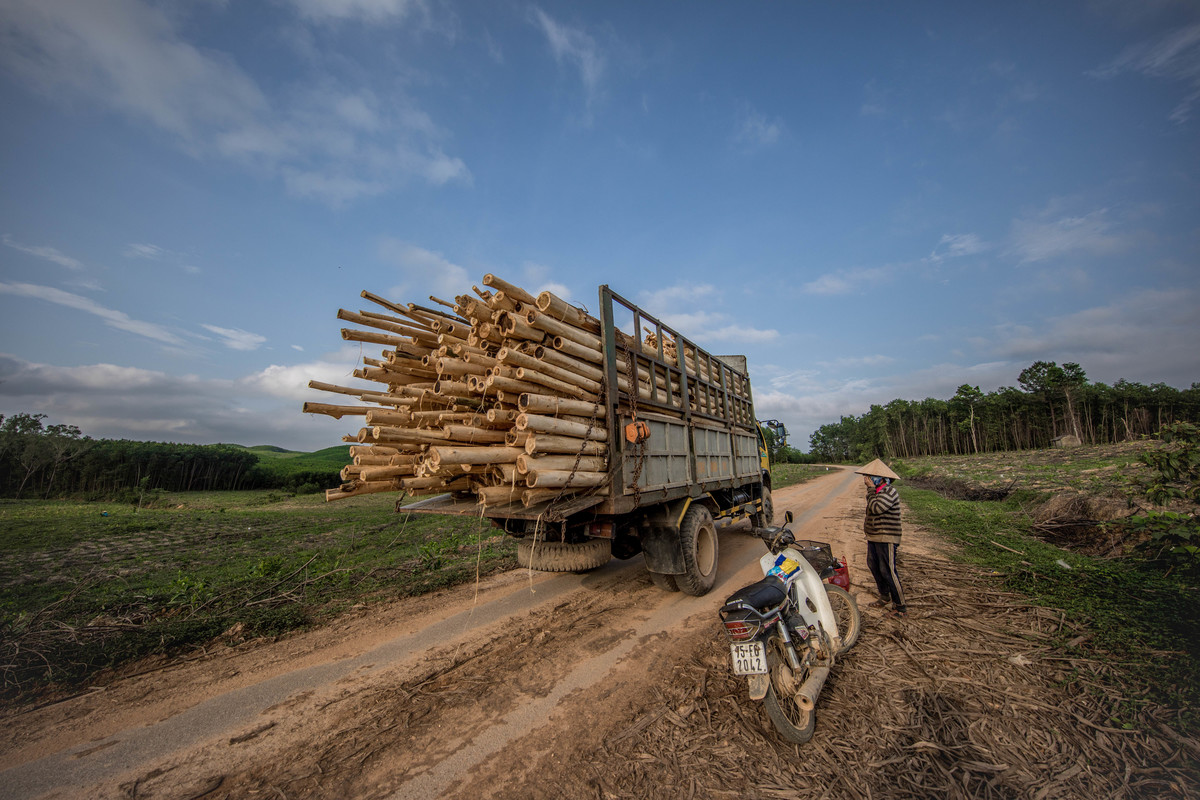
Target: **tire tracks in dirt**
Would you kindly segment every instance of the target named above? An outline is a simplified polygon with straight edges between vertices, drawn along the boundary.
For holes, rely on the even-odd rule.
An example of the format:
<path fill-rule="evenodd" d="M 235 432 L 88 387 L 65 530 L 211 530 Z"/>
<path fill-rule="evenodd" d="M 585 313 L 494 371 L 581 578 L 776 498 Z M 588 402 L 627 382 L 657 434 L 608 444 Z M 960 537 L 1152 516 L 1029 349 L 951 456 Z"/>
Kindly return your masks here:
<path fill-rule="evenodd" d="M 350 625 L 342 637 L 336 628 L 264 647 L 253 653 L 214 660 L 212 668 L 230 676 L 223 680 L 193 666 L 204 679 L 197 687 L 167 677 L 138 713 L 119 706 L 120 690 L 112 698 L 88 697 L 22 718 L 23 746 L 0 757 L 0 790 L 8 798 L 79 797 L 235 797 L 276 789 L 290 798 L 333 796 L 416 798 L 453 795 L 481 798 L 515 773 L 536 781 L 532 765 L 558 748 L 548 745 L 565 737 L 581 743 L 601 741 L 655 705 L 655 687 L 670 680 L 680 658 L 707 637 L 722 597 L 749 580 L 763 546 L 757 540 L 726 527 L 721 534 L 721 571 L 717 587 L 702 599 L 662 592 L 651 585 L 640 557 L 582 575 L 508 574 L 388 609 L 400 618 Z M 845 515 L 845 499 L 858 477 L 844 472 L 776 492 L 777 523 L 785 509 L 795 510 L 797 538 L 821 538 L 819 528 Z M 136 677 L 123 690 L 139 697 Z M 104 724 L 105 711 L 118 721 Z"/>

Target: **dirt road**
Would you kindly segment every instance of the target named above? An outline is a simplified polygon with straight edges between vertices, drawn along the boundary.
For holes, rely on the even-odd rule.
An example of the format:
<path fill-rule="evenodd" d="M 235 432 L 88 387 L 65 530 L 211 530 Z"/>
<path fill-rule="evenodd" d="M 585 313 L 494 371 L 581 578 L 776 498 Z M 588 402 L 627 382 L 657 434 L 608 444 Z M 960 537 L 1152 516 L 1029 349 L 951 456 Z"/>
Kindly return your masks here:
<path fill-rule="evenodd" d="M 229 649 L 136 677 L 49 707 L 5 717 L 0 739 L 0 796 L 8 798 L 399 798 L 819 797 L 1009 797 L 1158 796 L 1095 790 L 1112 777 L 1091 774 L 1108 756 L 1143 772 L 1124 772 L 1124 787 L 1188 785 L 1165 765 L 1173 743 L 1132 735 L 1087 718 L 1088 709 L 1051 694 L 1062 665 L 1047 658 L 1038 638 L 1053 621 L 1008 601 L 938 554 L 939 543 L 921 530 L 906 530 L 902 567 L 913 572 L 909 621 L 886 620 L 865 610 L 864 636 L 831 681 L 818 707 L 818 735 L 800 750 L 775 738 L 760 706 L 746 701 L 744 685 L 730 677 L 716 611 L 725 595 L 758 576 L 756 560 L 765 550 L 741 525 L 722 530 L 719 585 L 702 599 L 653 588 L 639 557 L 585 574 L 552 575 L 519 570 L 419 599 L 355 612 L 330 627 L 255 648 Z M 869 586 L 860 534 L 863 502 L 858 476 L 834 469 L 828 476 L 775 493 L 776 513 L 795 512 L 797 537 L 825 540 L 849 562 L 855 593 Z M 923 624 L 931 636 L 956 638 L 954 646 L 940 649 L 912 635 Z M 1066 703 L 1073 735 L 1048 710 Z M 996 692 L 1017 674 L 1017 693 Z"/>

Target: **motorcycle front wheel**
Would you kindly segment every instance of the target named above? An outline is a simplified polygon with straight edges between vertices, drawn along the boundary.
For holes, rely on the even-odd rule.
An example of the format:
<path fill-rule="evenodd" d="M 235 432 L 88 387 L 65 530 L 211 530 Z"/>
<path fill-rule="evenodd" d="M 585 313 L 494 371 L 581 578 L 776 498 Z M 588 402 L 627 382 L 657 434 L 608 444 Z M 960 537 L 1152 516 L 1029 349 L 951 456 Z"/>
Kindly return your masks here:
<path fill-rule="evenodd" d="M 810 740 L 815 730 L 815 712 L 801 710 L 792 699 L 808 674 L 808 667 L 804 663 L 800 672 L 795 672 L 789 664 L 782 640 L 778 637 L 771 637 L 767 644 L 767 663 L 770 680 L 764 703 L 768 716 L 776 729 L 784 739 L 792 743 L 803 744 Z"/>

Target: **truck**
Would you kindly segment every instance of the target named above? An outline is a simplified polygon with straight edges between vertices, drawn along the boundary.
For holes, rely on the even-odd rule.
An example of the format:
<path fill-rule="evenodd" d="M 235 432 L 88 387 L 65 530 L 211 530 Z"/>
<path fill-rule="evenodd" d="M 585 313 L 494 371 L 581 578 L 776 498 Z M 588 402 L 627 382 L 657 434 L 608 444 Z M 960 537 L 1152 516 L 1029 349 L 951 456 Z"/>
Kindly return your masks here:
<path fill-rule="evenodd" d="M 746 356 L 711 355 L 668 325 L 602 284 L 598 293 L 603 382 L 603 414 L 595 414 L 590 424 L 607 426 L 607 480 L 603 485 L 563 499 L 526 508 L 516 505 L 484 508 L 482 512 L 497 527 L 518 539 L 518 561 L 522 566 L 549 571 L 584 571 L 604 566 L 611 558 L 628 559 L 641 555 L 655 586 L 700 597 L 714 586 L 718 564 L 717 525 L 749 518 L 756 528 L 772 523 L 771 481 L 765 438 L 756 421 Z M 447 493 L 421 499 L 401 507 L 402 512 L 480 516 L 481 508 L 473 499 Z"/>

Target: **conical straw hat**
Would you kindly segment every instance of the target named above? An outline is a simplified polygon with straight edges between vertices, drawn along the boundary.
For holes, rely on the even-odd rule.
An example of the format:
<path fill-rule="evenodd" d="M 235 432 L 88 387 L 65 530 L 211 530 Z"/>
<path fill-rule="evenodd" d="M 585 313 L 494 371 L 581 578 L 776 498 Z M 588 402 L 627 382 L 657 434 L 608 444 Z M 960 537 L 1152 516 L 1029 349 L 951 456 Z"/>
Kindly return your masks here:
<path fill-rule="evenodd" d="M 854 471 L 857 474 L 862 474 L 866 475 L 894 479 L 899 479 L 898 475 L 879 459 L 876 459 Z"/>

